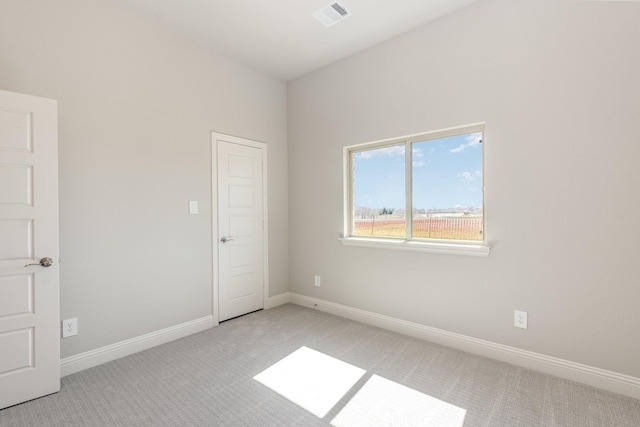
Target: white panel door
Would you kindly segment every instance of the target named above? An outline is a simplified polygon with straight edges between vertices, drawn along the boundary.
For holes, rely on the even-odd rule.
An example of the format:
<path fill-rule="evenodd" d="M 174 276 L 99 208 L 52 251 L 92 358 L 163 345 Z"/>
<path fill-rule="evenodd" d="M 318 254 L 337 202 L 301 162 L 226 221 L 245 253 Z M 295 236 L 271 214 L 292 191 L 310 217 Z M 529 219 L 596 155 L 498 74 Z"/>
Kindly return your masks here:
<path fill-rule="evenodd" d="M 263 199 L 263 171 L 262 164 L 263 152 L 261 148 L 218 140 L 217 148 L 218 206 L 218 296 L 219 322 L 263 308 L 264 304 L 264 264 Z"/>
<path fill-rule="evenodd" d="M 57 137 L 57 103 L 52 100 L 0 91 L 0 409 L 58 391 L 60 386 L 59 285 Z"/>

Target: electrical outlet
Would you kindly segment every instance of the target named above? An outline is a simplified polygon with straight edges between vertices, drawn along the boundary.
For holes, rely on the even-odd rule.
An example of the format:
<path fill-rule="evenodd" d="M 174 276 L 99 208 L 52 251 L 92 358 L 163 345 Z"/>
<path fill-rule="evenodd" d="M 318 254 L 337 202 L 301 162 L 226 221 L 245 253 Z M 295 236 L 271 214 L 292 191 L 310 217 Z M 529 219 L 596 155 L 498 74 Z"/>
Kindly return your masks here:
<path fill-rule="evenodd" d="M 314 281 L 314 285 L 317 287 L 320 287 L 321 285 L 321 276 L 319 275 L 315 275 Z"/>
<path fill-rule="evenodd" d="M 528 325 L 528 313 L 524 311 L 520 311 L 516 310 L 514 312 L 514 326 L 518 328 L 527 329 Z"/>
<path fill-rule="evenodd" d="M 62 321 L 62 337 L 65 338 L 77 335 L 78 333 L 78 329 L 77 318 L 73 318 L 71 319 L 67 319 Z"/>

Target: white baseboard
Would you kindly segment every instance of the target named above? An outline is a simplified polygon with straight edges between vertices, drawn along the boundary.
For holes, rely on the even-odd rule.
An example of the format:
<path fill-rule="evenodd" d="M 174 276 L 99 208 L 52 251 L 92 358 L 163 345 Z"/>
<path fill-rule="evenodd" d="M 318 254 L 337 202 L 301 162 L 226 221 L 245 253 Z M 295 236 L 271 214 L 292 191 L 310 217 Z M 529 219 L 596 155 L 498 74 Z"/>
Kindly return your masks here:
<path fill-rule="evenodd" d="M 403 334 L 467 352 L 502 361 L 526 368 L 589 385 L 634 398 L 640 399 L 640 378 L 630 376 L 554 357 L 512 347 L 443 330 L 326 301 L 294 293 L 290 293 L 290 302 L 299 305 L 307 307 Z"/>
<path fill-rule="evenodd" d="M 264 308 L 266 309 L 270 309 L 290 302 L 290 292 L 286 292 L 272 297 L 270 297 L 265 301 Z"/>
<path fill-rule="evenodd" d="M 62 359 L 60 364 L 61 376 L 69 375 L 125 356 L 199 332 L 217 325 L 212 316 L 205 317 L 164 329 L 79 354 Z M 265 310 L 289 303 L 290 299 L 290 292 L 265 299 Z"/>
<path fill-rule="evenodd" d="M 62 359 L 60 364 L 61 376 L 66 376 L 137 352 L 187 336 L 210 328 L 214 326 L 214 318 L 210 315 L 204 317 L 130 339 L 92 350 Z"/>

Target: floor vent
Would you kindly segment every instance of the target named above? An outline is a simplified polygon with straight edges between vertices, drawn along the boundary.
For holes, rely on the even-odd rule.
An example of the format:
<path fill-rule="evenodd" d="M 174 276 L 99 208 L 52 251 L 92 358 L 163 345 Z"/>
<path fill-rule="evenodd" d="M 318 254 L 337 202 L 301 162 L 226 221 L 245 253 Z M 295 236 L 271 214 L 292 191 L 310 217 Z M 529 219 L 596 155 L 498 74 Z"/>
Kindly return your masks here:
<path fill-rule="evenodd" d="M 327 27 L 329 27 L 346 18 L 351 16 L 351 13 L 345 6 L 338 3 L 334 3 L 316 11 L 312 16 L 320 22 Z"/>

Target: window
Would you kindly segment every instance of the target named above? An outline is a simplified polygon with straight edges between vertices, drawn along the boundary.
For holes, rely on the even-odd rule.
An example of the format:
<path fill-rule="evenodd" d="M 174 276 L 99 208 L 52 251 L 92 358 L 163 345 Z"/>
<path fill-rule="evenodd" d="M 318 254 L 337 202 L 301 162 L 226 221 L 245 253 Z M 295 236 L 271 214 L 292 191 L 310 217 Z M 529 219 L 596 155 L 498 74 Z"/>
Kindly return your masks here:
<path fill-rule="evenodd" d="M 344 243 L 401 247 L 422 250 L 435 250 L 439 252 L 457 252 L 484 255 L 488 254 L 484 230 L 483 197 L 483 142 L 484 124 L 467 126 L 345 148 L 345 196 L 346 214 Z"/>

